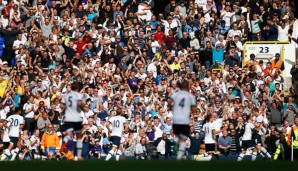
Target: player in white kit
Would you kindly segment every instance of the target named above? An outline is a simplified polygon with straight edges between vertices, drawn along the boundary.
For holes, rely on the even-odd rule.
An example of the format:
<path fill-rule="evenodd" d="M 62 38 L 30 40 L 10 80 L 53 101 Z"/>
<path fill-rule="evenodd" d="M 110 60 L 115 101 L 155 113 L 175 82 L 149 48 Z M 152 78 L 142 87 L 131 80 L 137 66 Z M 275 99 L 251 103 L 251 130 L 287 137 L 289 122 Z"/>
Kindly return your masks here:
<path fill-rule="evenodd" d="M 111 134 L 110 140 L 112 143 L 112 148 L 109 152 L 105 160 L 108 161 L 114 154 L 116 157 L 116 161 L 118 161 L 122 152 L 122 150 L 120 144 L 121 138 L 124 131 L 124 128 L 127 123 L 126 124 L 126 119 L 127 118 L 123 117 L 123 112 L 121 108 L 118 108 L 116 111 L 116 116 L 112 116 L 109 120 L 109 121 L 106 126 Z"/>
<path fill-rule="evenodd" d="M 11 152 L 13 153 L 13 157 L 16 155 L 19 150 L 17 147 L 18 140 L 20 135 L 20 131 L 23 127 L 24 121 L 24 119 L 21 115 L 20 117 L 21 112 L 21 108 L 16 108 L 14 112 L 16 113 L 10 116 L 6 119 L 7 121 L 6 128 L 10 129 L 9 130 L 8 134 L 10 139 L 10 144 L 8 148 L 4 150 L 4 154 L 1 157 L 1 161 L 5 160 L 6 158 L 11 156 Z M 12 150 L 13 149 L 15 150 Z"/>
<path fill-rule="evenodd" d="M 262 130 L 264 129 L 262 125 L 263 125 L 264 119 L 264 118 L 260 113 L 258 108 L 254 108 L 253 107 L 252 112 L 254 115 L 254 122 L 256 126 L 255 131 L 253 134 L 253 140 L 256 145 L 257 150 L 261 152 L 260 154 L 264 157 L 266 156 L 269 159 L 271 159 L 271 156 L 265 148 L 263 147 L 262 142 L 261 135 L 264 131 Z M 252 159 L 255 160 L 255 158 Z"/>
<path fill-rule="evenodd" d="M 83 96 L 79 91 L 79 83 L 76 82 L 72 83 L 71 88 L 72 90 L 65 95 L 61 101 L 61 105 L 60 106 L 62 110 L 65 110 L 65 121 L 63 125 L 64 128 L 66 132 L 72 130 L 76 132 L 77 144 L 76 142 L 77 154 L 78 159 L 82 159 L 81 155 L 82 151 L 83 144 L 81 139 L 82 137 L 82 130 L 83 126 L 82 123 L 81 110 L 83 105 L 82 98 L 83 100 Z"/>
<path fill-rule="evenodd" d="M 173 104 L 173 129 L 174 133 L 178 139 L 176 139 L 178 146 L 179 151 L 178 152 L 177 156 L 177 160 L 180 160 L 185 157 L 186 141 L 189 135 L 189 130 L 190 130 L 189 126 L 190 122 L 190 112 L 191 112 L 196 115 L 197 111 L 195 96 L 194 96 L 190 93 L 189 92 L 189 85 L 188 81 L 184 80 L 181 84 L 180 89 L 181 90 L 171 95 L 169 101 L 168 99 L 168 104 L 172 106 Z"/>
<path fill-rule="evenodd" d="M 223 130 L 216 131 L 215 125 L 213 123 L 214 119 L 213 115 L 209 114 L 206 119 L 207 121 L 203 126 L 202 131 L 204 132 L 205 136 L 204 142 L 206 147 L 206 151 L 210 156 L 214 155 L 216 151 L 215 144 L 216 144 L 215 135 L 221 132 Z"/>
<path fill-rule="evenodd" d="M 255 143 L 254 143 L 252 138 L 253 132 L 256 127 L 256 126 L 253 121 L 253 117 L 252 116 L 248 116 L 248 121 L 246 125 L 245 124 L 245 128 L 242 140 L 242 153 L 238 156 L 238 160 L 236 161 L 242 161 L 242 160 L 245 155 L 247 150 L 253 150 L 252 159 L 257 157 L 257 151 L 255 147 Z"/>

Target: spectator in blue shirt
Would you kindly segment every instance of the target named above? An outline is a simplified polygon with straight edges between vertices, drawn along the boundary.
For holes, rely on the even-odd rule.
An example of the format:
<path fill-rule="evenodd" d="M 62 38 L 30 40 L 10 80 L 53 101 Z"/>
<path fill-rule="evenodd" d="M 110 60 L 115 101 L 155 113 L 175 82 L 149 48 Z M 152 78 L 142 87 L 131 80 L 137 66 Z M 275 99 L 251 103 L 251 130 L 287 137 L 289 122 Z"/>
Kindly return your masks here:
<path fill-rule="evenodd" d="M 99 14 L 94 12 L 92 7 L 91 7 L 87 16 L 88 20 L 88 21 L 92 22 L 94 18 L 94 17 L 99 16 L 97 15 Z"/>
<path fill-rule="evenodd" d="M 219 63 L 223 62 L 224 50 L 223 46 L 220 45 L 222 44 L 217 44 L 215 48 L 212 49 L 213 63 L 215 63 L 215 61 L 219 62 Z"/>
<path fill-rule="evenodd" d="M 267 21 L 267 26 L 266 26 L 263 28 L 265 32 L 265 35 L 267 39 L 265 40 L 272 41 L 276 41 L 278 36 L 278 32 L 277 27 L 276 29 L 274 22 L 273 24 L 272 18 L 268 18 Z"/>
<path fill-rule="evenodd" d="M 120 15 L 121 20 L 122 19 L 124 14 L 123 15 L 123 11 L 121 11 L 121 9 L 120 5 L 117 5 L 116 9 L 117 10 L 113 12 L 113 20 L 114 22 L 117 18 L 117 15 Z"/>
<path fill-rule="evenodd" d="M 154 15 L 152 15 L 150 22 L 151 33 L 154 34 L 156 32 L 156 28 L 159 23 L 156 19 L 156 16 Z"/>

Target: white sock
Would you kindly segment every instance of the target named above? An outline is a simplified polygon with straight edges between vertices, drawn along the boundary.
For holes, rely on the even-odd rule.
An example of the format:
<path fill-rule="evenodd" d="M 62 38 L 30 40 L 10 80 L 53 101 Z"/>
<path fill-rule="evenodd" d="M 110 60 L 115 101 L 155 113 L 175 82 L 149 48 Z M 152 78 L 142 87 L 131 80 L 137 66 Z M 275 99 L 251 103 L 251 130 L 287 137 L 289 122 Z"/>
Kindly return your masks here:
<path fill-rule="evenodd" d="M 10 150 L 6 149 L 4 152 L 4 154 L 8 155 L 6 156 L 11 156 L 11 154 Z"/>
<path fill-rule="evenodd" d="M 183 156 L 185 153 L 186 143 L 185 142 L 181 142 L 179 146 L 179 150 L 177 156 L 177 160 L 181 160 Z"/>
<path fill-rule="evenodd" d="M 179 151 L 181 151 L 185 152 L 186 146 L 186 142 L 181 142 L 179 146 Z"/>
<path fill-rule="evenodd" d="M 11 152 L 7 149 L 5 149 L 1 157 L 1 161 L 3 161 L 10 156 L 11 156 Z"/>
<path fill-rule="evenodd" d="M 14 161 L 19 151 L 19 149 L 17 148 L 11 151 L 12 155 L 11 161 Z"/>
<path fill-rule="evenodd" d="M 260 151 L 264 153 L 268 158 L 271 158 L 271 156 L 268 152 L 264 147 L 261 147 Z"/>
<path fill-rule="evenodd" d="M 173 140 L 177 145 L 179 141 L 179 139 L 176 135 Z"/>
<path fill-rule="evenodd" d="M 245 155 L 246 154 L 241 153 L 238 157 L 237 161 L 242 161 L 242 160 Z"/>
<path fill-rule="evenodd" d="M 115 151 L 111 150 L 110 151 L 107 156 L 105 160 L 107 161 L 111 159 L 110 158 L 114 155 Z"/>
<path fill-rule="evenodd" d="M 4 161 L 8 156 L 4 153 L 1 155 L 1 161 Z"/>
<path fill-rule="evenodd" d="M 263 152 L 258 153 L 263 157 L 261 158 L 265 158 L 266 157 Z"/>
<path fill-rule="evenodd" d="M 40 155 L 36 154 L 34 154 L 34 159 L 40 159 L 42 157 Z"/>
<path fill-rule="evenodd" d="M 116 161 L 119 161 L 120 157 L 122 153 L 122 151 L 118 150 L 117 149 L 116 156 Z"/>
<path fill-rule="evenodd" d="M 250 156 L 253 152 L 251 148 L 248 148 L 247 151 L 247 152 Z"/>
<path fill-rule="evenodd" d="M 79 158 L 83 157 L 80 155 L 82 154 L 82 150 L 83 144 L 82 140 L 77 140 L 76 146 L 77 150 L 77 157 Z"/>
<path fill-rule="evenodd" d="M 257 157 L 257 152 L 253 152 L 252 157 L 252 161 L 255 161 Z"/>

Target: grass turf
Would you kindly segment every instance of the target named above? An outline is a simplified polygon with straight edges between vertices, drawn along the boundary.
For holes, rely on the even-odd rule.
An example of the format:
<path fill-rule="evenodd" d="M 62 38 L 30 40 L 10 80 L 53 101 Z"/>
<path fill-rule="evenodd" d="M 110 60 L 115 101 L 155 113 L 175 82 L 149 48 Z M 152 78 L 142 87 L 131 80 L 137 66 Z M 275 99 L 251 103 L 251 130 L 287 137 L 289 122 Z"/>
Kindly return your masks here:
<path fill-rule="evenodd" d="M 298 166 L 298 161 L 293 162 L 287 161 L 257 161 L 253 162 L 249 161 L 238 162 L 234 161 L 217 161 L 207 162 L 185 161 L 160 161 L 120 161 L 119 162 L 111 161 L 107 162 L 103 161 L 79 161 L 75 162 L 71 161 L 28 161 L 20 162 L 22 161 L 4 162 L 0 162 L 0 169 L 4 171 L 9 170 L 28 171 L 26 170 L 32 171 L 36 170 L 43 171 L 61 171 L 59 170 L 68 171 L 90 171 L 94 170 L 119 171 L 127 170 L 131 171 L 135 170 L 142 171 L 155 171 L 164 170 L 190 171 L 194 170 L 207 171 L 214 171 L 212 170 L 221 171 L 231 171 L 235 170 L 240 171 L 254 171 L 259 170 L 263 171 L 268 170 L 281 170 L 285 171 L 289 169 L 293 170 L 297 170 Z"/>

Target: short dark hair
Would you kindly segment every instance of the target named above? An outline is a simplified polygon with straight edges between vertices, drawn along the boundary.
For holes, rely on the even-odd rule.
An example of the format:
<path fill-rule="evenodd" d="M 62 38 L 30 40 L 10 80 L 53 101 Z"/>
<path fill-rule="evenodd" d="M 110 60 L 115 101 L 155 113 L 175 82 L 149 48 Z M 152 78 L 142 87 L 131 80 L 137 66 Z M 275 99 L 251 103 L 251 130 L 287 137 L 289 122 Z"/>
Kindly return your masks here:
<path fill-rule="evenodd" d="M 187 80 L 183 80 L 183 81 L 180 86 L 180 88 L 184 89 L 188 89 L 189 87 L 189 82 Z"/>
<path fill-rule="evenodd" d="M 117 108 L 116 113 L 116 115 L 121 115 L 122 113 L 122 109 L 121 108 Z"/>
<path fill-rule="evenodd" d="M 80 85 L 79 84 L 78 82 L 75 82 L 71 84 L 71 89 L 74 90 L 79 90 Z"/>

